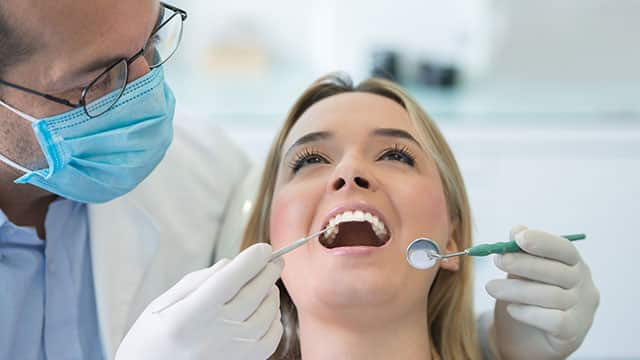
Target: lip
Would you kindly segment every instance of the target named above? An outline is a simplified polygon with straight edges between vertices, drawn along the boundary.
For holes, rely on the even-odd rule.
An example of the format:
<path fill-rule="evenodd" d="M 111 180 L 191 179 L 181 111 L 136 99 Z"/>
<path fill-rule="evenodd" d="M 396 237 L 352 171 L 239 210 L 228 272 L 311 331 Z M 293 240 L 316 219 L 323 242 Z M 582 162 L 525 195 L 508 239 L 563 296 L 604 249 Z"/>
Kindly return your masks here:
<path fill-rule="evenodd" d="M 379 247 L 369 246 L 353 246 L 339 247 L 330 249 L 320 245 L 323 251 L 328 254 L 338 256 L 365 256 L 370 255 L 375 252 L 387 246 L 388 242 L 383 245 Z"/>
<path fill-rule="evenodd" d="M 337 215 L 349 211 L 359 211 L 367 212 L 377 217 L 384 225 L 388 233 L 390 234 L 389 239 L 383 246 L 352 246 L 332 248 L 332 249 L 327 248 L 320 243 L 319 236 L 317 242 L 323 251 L 329 254 L 336 255 L 348 255 L 359 256 L 368 255 L 376 251 L 387 247 L 392 240 L 392 232 L 384 215 L 374 207 L 364 202 L 357 202 L 355 203 L 343 204 L 333 208 L 327 215 L 323 221 L 321 229 L 326 228 L 331 220 Z"/>

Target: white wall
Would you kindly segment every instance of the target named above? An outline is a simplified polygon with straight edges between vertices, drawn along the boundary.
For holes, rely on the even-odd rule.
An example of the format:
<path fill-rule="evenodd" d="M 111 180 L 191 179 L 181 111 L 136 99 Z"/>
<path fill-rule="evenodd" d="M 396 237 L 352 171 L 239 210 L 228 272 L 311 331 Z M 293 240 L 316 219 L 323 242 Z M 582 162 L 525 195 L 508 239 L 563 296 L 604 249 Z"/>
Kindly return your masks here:
<path fill-rule="evenodd" d="M 359 77 L 368 73 L 370 55 L 374 49 L 383 47 L 401 51 L 409 64 L 423 57 L 466 62 L 479 67 L 488 53 L 488 41 L 492 27 L 491 15 L 487 10 L 487 0 L 454 0 L 445 2 L 437 0 L 386 0 L 374 1 L 354 0 L 348 1 L 326 0 L 277 0 L 266 2 L 243 0 L 228 2 L 204 0 L 177 0 L 173 2 L 189 10 L 190 16 L 186 24 L 184 45 L 178 55 L 180 65 L 189 64 L 188 68 L 176 70 L 192 70 L 195 65 L 200 72 L 219 71 L 210 60 L 225 57 L 225 49 L 219 45 L 233 43 L 265 56 L 268 68 L 259 70 L 268 71 L 284 67 L 292 71 L 307 72 L 318 75 L 334 70 L 345 70 Z"/>
<path fill-rule="evenodd" d="M 509 226 L 520 223 L 560 234 L 587 233 L 588 239 L 575 243 L 592 271 L 594 280 L 601 293 L 601 305 L 589 336 L 574 358 L 640 358 L 640 350 L 635 346 L 640 329 L 640 318 L 635 309 L 640 299 L 634 255 L 640 251 L 640 241 L 635 229 L 640 211 L 640 125 L 611 127 L 577 128 L 549 128 L 530 126 L 508 129 L 501 128 L 463 129 L 445 126 L 445 131 L 457 155 L 466 180 L 476 221 L 476 240 L 480 242 L 503 241 L 507 239 Z M 489 259 L 476 261 L 478 271 L 476 277 L 476 303 L 478 310 L 491 308 L 493 303 L 483 289 L 484 284 L 494 276 L 501 276 Z"/>
<path fill-rule="evenodd" d="M 640 0 L 542 0 L 532 1 L 492 0 L 493 11 L 501 22 L 502 31 L 499 35 L 499 45 L 493 48 L 491 73 L 488 75 L 512 78 L 547 79 L 584 82 L 595 81 L 640 81 L 640 46 L 637 45 L 640 32 Z"/>
<path fill-rule="evenodd" d="M 568 0 L 564 1 L 506 0 L 379 0 L 375 1 L 355 0 L 346 1 L 330 0 L 276 0 L 265 2 L 238 0 L 230 2 L 205 0 L 175 0 L 174 3 L 189 10 L 184 43 L 176 62 L 183 66 L 174 70 L 197 70 L 200 74 L 213 70 L 212 60 L 224 56 L 220 45 L 233 43 L 260 53 L 266 62 L 260 71 L 267 72 L 284 67 L 290 72 L 305 72 L 317 75 L 333 70 L 346 70 L 359 77 L 367 72 L 371 50 L 382 46 L 398 50 L 403 54 L 410 74 L 410 67 L 416 60 L 427 57 L 461 63 L 472 78 L 517 78 L 580 81 L 640 81 L 640 47 L 636 45 L 640 27 L 640 0 Z"/>

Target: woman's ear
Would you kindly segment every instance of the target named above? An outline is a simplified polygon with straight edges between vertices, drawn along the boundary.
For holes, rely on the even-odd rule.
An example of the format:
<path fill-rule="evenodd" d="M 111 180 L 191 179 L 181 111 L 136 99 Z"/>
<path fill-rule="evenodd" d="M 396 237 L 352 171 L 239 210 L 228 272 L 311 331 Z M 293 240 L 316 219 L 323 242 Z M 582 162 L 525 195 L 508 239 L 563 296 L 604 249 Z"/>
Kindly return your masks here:
<path fill-rule="evenodd" d="M 457 239 L 457 224 L 452 224 L 450 234 L 445 247 L 445 254 L 456 252 L 460 251 L 456 241 Z M 442 259 L 440 262 L 440 268 L 450 271 L 454 272 L 459 270 L 460 260 L 460 256 L 450 258 Z"/>

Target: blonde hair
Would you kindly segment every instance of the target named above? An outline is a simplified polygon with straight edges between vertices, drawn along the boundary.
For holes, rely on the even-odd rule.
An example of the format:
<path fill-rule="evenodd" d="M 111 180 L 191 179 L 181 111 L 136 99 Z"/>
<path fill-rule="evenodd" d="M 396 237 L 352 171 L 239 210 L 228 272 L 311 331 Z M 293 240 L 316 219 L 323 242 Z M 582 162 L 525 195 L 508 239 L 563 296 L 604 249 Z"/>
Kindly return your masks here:
<path fill-rule="evenodd" d="M 441 178 L 451 222 L 454 227 L 454 239 L 459 249 L 469 248 L 472 243 L 471 213 L 463 180 L 455 159 L 448 145 L 436 125 L 412 98 L 398 86 L 387 80 L 373 78 L 354 86 L 349 78 L 342 74 L 330 74 L 314 82 L 301 96 L 290 111 L 268 154 L 256 202 L 245 231 L 242 247 L 243 249 L 257 242 L 269 242 L 269 221 L 271 204 L 284 142 L 295 123 L 305 111 L 320 100 L 343 93 L 356 92 L 375 94 L 389 98 L 403 106 L 420 135 L 418 140 L 427 152 L 434 158 Z M 480 359 L 480 354 L 477 340 L 472 303 L 472 262 L 463 260 L 457 272 L 439 271 L 431 287 L 428 302 L 428 326 L 431 339 L 433 359 Z M 297 330 L 298 326 L 296 309 L 283 283 L 279 280 L 282 318 L 284 326 L 284 335 L 272 359 L 300 359 L 300 347 Z"/>

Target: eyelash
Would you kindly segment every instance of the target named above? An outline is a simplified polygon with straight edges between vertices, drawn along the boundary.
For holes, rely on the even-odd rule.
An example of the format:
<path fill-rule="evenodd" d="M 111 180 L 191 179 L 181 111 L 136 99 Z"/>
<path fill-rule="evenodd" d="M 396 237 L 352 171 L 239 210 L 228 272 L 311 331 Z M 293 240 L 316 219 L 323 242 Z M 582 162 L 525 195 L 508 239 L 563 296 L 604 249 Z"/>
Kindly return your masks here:
<path fill-rule="evenodd" d="M 408 148 L 407 146 L 402 146 L 395 144 L 393 147 L 387 148 L 383 150 L 382 154 L 378 157 L 378 161 L 384 160 L 384 157 L 391 155 L 401 155 L 404 159 L 395 159 L 396 161 L 400 161 L 412 167 L 415 166 L 415 157 Z"/>
<path fill-rule="evenodd" d="M 313 149 L 309 149 L 305 148 L 295 156 L 295 159 L 291 161 L 288 165 L 292 170 L 295 175 L 300 169 L 308 164 L 307 161 L 312 158 L 319 159 L 324 163 L 328 163 L 327 158 L 325 155 L 318 151 Z"/>
<path fill-rule="evenodd" d="M 308 163 L 309 159 L 320 160 L 313 163 L 328 163 L 327 156 L 314 149 L 305 148 L 298 153 L 293 160 L 289 162 L 288 166 L 292 169 L 293 173 L 297 173 L 300 169 L 311 163 Z M 387 148 L 383 150 L 382 154 L 378 157 L 377 161 L 385 160 L 385 157 L 391 155 L 401 155 L 402 159 L 394 159 L 392 160 L 402 162 L 414 168 L 416 158 L 406 146 L 401 146 L 396 144 L 392 147 Z"/>

